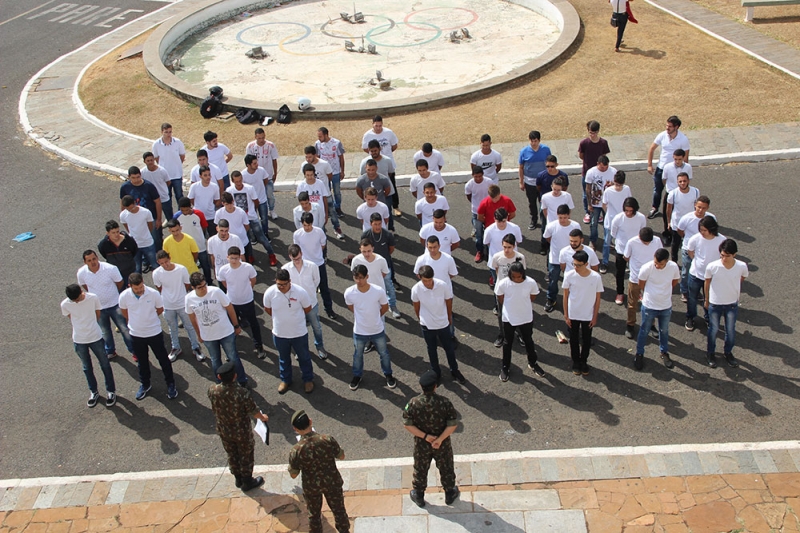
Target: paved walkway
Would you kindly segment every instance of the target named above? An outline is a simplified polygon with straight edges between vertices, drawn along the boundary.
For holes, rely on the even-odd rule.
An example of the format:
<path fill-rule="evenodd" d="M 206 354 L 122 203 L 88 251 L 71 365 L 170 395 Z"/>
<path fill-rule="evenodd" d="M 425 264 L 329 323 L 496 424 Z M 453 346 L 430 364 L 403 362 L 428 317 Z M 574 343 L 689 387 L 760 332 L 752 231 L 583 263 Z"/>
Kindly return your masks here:
<path fill-rule="evenodd" d="M 346 492 L 346 505 L 355 533 L 537 532 L 714 533 L 721 531 L 792 532 L 800 530 L 800 441 L 785 442 L 665 446 L 517 452 L 456 457 L 457 481 L 463 493 L 455 505 L 445 506 L 441 488 L 428 489 L 426 509 L 417 508 L 407 496 L 411 483 L 411 459 L 339 462 Z M 52 532 L 111 531 L 257 531 L 262 532 L 307 531 L 308 525 L 298 480 L 292 480 L 282 464 L 255 468 L 266 480 L 264 487 L 245 495 L 233 486 L 233 477 L 223 468 L 189 471 L 149 472 L 90 477 L 0 481 L 0 531 Z M 333 519 L 325 507 L 326 531 L 332 531 Z M 431 487 L 438 485 L 432 471 L 429 480 Z"/>

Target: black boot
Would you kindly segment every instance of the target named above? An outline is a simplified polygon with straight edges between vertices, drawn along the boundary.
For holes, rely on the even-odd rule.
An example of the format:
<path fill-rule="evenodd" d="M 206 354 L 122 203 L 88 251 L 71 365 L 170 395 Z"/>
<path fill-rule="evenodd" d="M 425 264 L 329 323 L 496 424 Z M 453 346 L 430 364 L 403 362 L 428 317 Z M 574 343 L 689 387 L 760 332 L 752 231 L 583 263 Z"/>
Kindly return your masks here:
<path fill-rule="evenodd" d="M 455 488 L 445 491 L 445 502 L 447 506 L 453 504 L 460 494 L 458 487 L 453 487 Z"/>
<path fill-rule="evenodd" d="M 421 508 L 425 507 L 424 492 L 419 492 L 412 489 L 409 494 L 410 498 L 417 506 Z"/>
<path fill-rule="evenodd" d="M 237 488 L 241 488 L 242 484 L 242 477 L 240 476 L 236 476 L 235 474 L 235 487 Z"/>
<path fill-rule="evenodd" d="M 264 481 L 263 477 L 259 476 L 255 478 L 251 477 L 247 480 L 243 480 L 241 488 L 242 492 L 247 492 L 251 490 L 259 487 L 263 485 Z"/>

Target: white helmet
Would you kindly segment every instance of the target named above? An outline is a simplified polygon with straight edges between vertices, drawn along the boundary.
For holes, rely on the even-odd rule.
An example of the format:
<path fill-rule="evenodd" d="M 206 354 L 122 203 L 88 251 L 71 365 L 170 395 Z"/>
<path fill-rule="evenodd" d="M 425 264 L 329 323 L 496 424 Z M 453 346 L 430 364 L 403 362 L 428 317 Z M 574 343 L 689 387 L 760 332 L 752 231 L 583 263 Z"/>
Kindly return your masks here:
<path fill-rule="evenodd" d="M 311 101 L 309 98 L 305 97 L 300 97 L 298 100 L 298 106 L 301 111 L 308 110 L 311 106 Z"/>

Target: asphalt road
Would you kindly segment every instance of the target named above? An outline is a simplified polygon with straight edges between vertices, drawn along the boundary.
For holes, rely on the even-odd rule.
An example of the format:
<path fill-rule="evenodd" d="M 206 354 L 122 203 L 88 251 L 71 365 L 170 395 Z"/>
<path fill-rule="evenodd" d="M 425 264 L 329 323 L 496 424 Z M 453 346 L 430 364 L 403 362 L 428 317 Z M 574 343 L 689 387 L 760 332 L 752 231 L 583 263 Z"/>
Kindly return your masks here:
<path fill-rule="evenodd" d="M 459 184 L 445 189 L 452 207 L 449 219 L 462 234 L 462 249 L 454 252 L 461 275 L 455 281 L 459 362 L 468 381 L 464 387 L 446 379 L 442 389 L 463 416 L 463 426 L 453 438 L 456 454 L 575 447 L 796 439 L 795 411 L 800 394 L 798 340 L 796 261 L 789 217 L 797 211 L 797 195 L 786 194 L 797 181 L 799 162 L 783 162 L 696 168 L 694 184 L 710 196 L 723 233 L 738 240 L 752 275 L 744 285 L 736 351 L 741 367 L 709 369 L 704 365 L 705 327 L 691 333 L 683 330 L 683 307 L 676 296 L 671 333 L 674 370 L 667 370 L 654 359 L 656 345 L 648 345 L 645 370 L 636 373 L 625 350 L 634 344 L 623 337 L 625 309 L 614 305 L 613 275 L 604 276 L 605 289 L 589 377 L 575 377 L 569 370 L 568 346 L 557 344 L 553 332 L 565 328 L 561 313 L 543 314 L 544 295 L 537 301 L 534 337 L 546 378 L 537 378 L 526 368 L 523 351 L 515 346 L 510 382 L 499 382 L 500 350 L 493 347 L 496 330 L 485 265 L 475 266 L 469 234 L 469 208 Z M 135 402 L 137 368 L 127 357 L 113 362 L 120 398 L 116 407 L 87 409 L 85 380 L 71 345 L 69 322 L 60 315 L 58 305 L 81 263 L 81 251 L 97 246 L 105 221 L 118 215 L 118 181 L 63 164 L 24 142 L 12 112 L 0 116 L 3 147 L 0 151 L 2 219 L 0 239 L 8 247 L 0 257 L 0 380 L 0 478 L 86 474 L 225 465 L 225 461 L 205 392 L 211 380 L 210 364 L 183 357 L 174 364 L 180 396 L 169 402 L 159 370 L 154 369 L 153 391 L 143 402 Z M 350 392 L 352 317 L 344 306 L 342 292 L 352 281 L 341 259 L 357 250 L 355 216 L 343 219 L 346 242 L 330 240 L 329 263 L 338 321 L 323 320 L 326 345 L 333 356 L 326 362 L 315 361 L 317 390 L 311 395 L 301 393 L 299 379 L 291 392 L 279 397 L 275 350 L 267 343 L 270 356 L 263 362 L 251 357 L 247 335 L 238 340 L 258 403 L 271 417 L 272 445 L 257 447 L 257 463 L 284 463 L 294 439 L 288 420 L 295 409 L 308 409 L 318 430 L 335 434 L 351 459 L 409 456 L 412 441 L 401 425 L 401 408 L 417 390 L 417 376 L 428 368 L 426 354 L 409 298 L 413 261 L 420 252 L 416 220 L 405 214 L 398 223 L 397 271 L 405 290 L 399 294 L 401 320 L 387 319 L 397 389 L 386 389 L 375 353 L 366 355 L 366 374 L 359 391 Z M 0 56 L 3 106 L 14 110 L 23 84 L 44 64 L 106 30 L 92 26 L 51 23 L 43 17 L 28 21 L 23 17 L 2 26 L 4 51 Z M 273 243 L 283 261 L 293 227 L 285 219 L 295 202 L 289 194 L 278 195 L 280 219 L 272 228 Z M 538 255 L 537 232 L 526 231 L 522 246 L 535 279 L 542 285 L 544 258 Z M 257 302 L 274 276 L 262 251 L 258 252 Z M 647 205 L 649 175 L 632 172 L 628 181 L 641 204 Z M 39 4 L 0 2 L 4 21 Z M 502 186 L 524 213 L 524 195 L 509 181 Z M 345 193 L 345 212 L 354 213 L 358 200 L 352 190 Z M 124 2 L 126 8 L 154 9 L 162 4 L 150 2 Z M 28 230 L 37 238 L 17 245 L 10 238 Z M 411 210 L 410 196 L 404 191 L 401 208 Z"/>

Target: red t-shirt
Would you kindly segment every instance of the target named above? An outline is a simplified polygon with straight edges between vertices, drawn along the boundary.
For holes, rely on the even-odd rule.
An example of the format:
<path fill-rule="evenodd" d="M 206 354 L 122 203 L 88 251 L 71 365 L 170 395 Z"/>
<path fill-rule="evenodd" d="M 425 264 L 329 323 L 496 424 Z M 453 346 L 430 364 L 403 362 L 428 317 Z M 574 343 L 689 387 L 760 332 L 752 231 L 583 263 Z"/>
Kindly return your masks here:
<path fill-rule="evenodd" d="M 501 194 L 498 200 L 495 203 L 491 197 L 487 197 L 479 204 L 478 211 L 478 215 L 484 215 L 484 225 L 487 227 L 495 222 L 494 215 L 495 211 L 500 208 L 505 208 L 509 215 L 515 212 L 516 208 L 512 200 L 508 197 Z"/>

